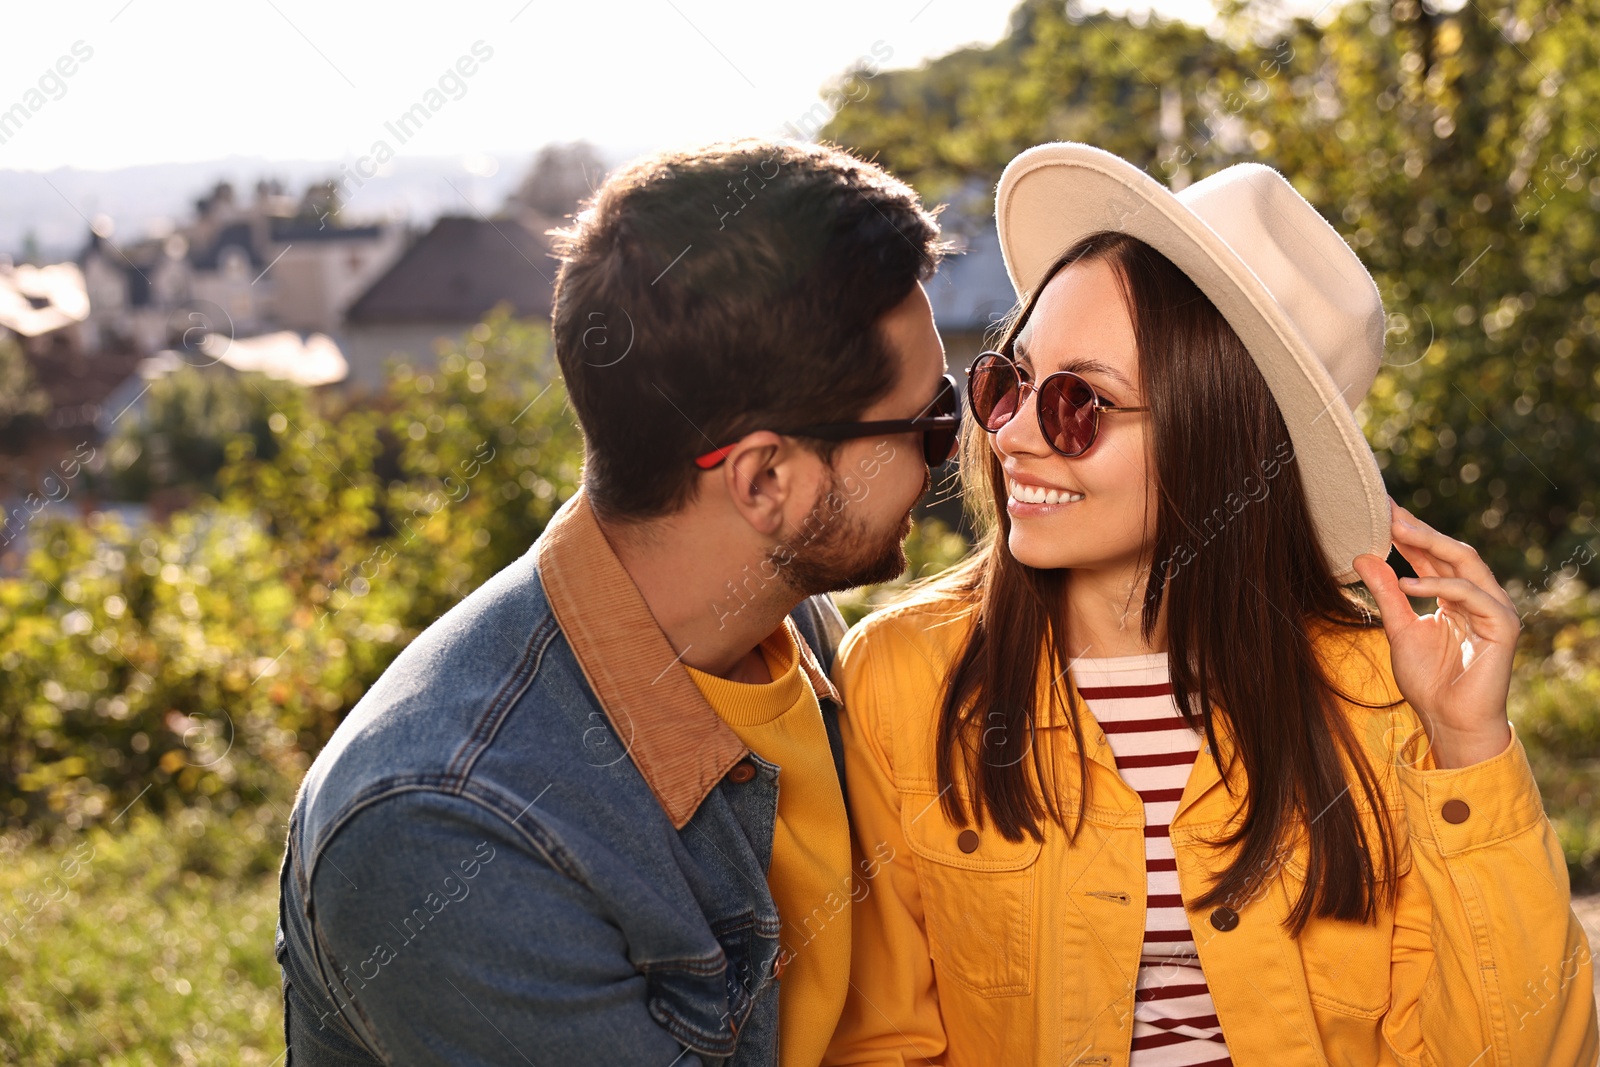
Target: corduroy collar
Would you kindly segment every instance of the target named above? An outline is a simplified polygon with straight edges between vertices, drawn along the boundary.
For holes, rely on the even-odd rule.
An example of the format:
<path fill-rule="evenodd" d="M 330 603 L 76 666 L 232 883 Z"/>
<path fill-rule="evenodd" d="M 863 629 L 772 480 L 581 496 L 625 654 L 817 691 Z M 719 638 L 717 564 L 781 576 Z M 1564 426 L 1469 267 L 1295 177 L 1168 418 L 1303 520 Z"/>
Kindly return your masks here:
<path fill-rule="evenodd" d="M 557 620 L 590 685 L 626 751 L 676 828 L 683 829 L 713 787 L 749 750 L 703 698 L 610 545 L 581 488 L 554 515 L 535 545 L 540 577 Z M 840 696 L 790 617 L 783 620 L 799 648 L 801 666 L 818 698 L 841 703 Z"/>

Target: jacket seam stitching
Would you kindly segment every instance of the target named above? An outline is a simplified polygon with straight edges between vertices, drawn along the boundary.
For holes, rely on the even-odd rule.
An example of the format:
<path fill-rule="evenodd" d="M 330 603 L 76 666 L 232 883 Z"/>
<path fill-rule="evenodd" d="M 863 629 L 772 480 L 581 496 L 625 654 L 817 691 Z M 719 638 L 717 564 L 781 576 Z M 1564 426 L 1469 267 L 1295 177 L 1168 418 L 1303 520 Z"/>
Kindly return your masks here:
<path fill-rule="evenodd" d="M 355 816 L 378 802 L 411 792 L 434 793 L 443 797 L 465 800 L 500 818 L 531 846 L 543 860 L 587 887 L 592 889 L 576 864 L 569 864 L 565 849 L 549 847 L 559 844 L 553 836 L 548 843 L 528 833 L 517 821 L 532 805 L 514 817 L 509 817 L 490 801 L 491 794 L 466 787 L 467 783 L 461 783 L 462 788 L 452 788 L 449 782 L 391 782 L 378 790 L 362 796 L 337 821 L 329 826 L 324 843 L 318 851 L 308 872 L 308 883 L 313 880 L 320 857 Z"/>
<path fill-rule="evenodd" d="M 517 666 L 475 725 L 473 731 L 444 772 L 447 777 L 455 777 L 463 787 L 470 776 L 478 759 L 490 747 L 511 710 L 538 674 L 544 655 L 559 628 L 552 613 L 547 613 L 530 635 Z"/>
<path fill-rule="evenodd" d="M 592 892 L 593 888 L 576 865 L 568 862 L 564 849 L 554 850 L 516 823 L 522 817 L 509 818 L 485 797 L 472 790 L 464 789 L 455 791 L 440 784 L 424 783 L 395 783 L 378 792 L 365 796 L 330 827 L 325 840 L 312 858 L 306 873 L 307 886 L 302 905 L 323 992 L 337 1004 L 340 1000 L 332 991 L 322 957 L 332 961 L 333 954 L 325 943 L 320 922 L 316 915 L 312 891 L 316 870 L 322 855 L 357 814 L 386 799 L 412 792 L 425 792 L 448 798 L 464 800 L 499 818 L 531 847 L 552 868 Z M 376 1044 L 376 1031 L 352 996 L 351 1003 L 361 1014 Z M 548 845 L 554 846 L 558 843 L 552 838 Z"/>
<path fill-rule="evenodd" d="M 363 1044 L 370 1046 L 369 1050 L 375 1052 L 380 1060 L 385 1063 L 393 1063 L 393 1058 L 379 1036 L 376 1028 L 360 1003 L 357 996 L 347 991 L 344 1001 L 345 1007 L 354 1010 L 361 1018 L 364 1032 L 358 1033 L 358 1037 Z M 313 939 L 320 938 L 320 931 L 314 921 L 310 924 L 310 934 Z M 324 947 L 323 951 L 331 964 L 337 966 L 337 962 L 331 950 Z M 339 999 L 335 994 L 333 1001 L 336 1011 L 344 1011 L 339 1006 Z M 326 976 L 319 975 L 323 980 L 326 986 Z"/>
<path fill-rule="evenodd" d="M 728 963 L 725 953 L 719 952 L 716 957 L 711 959 L 699 958 L 679 958 L 642 962 L 635 964 L 642 973 L 649 973 L 657 971 L 682 971 L 697 975 L 708 976 L 717 974 L 726 970 Z"/>
<path fill-rule="evenodd" d="M 737 1049 L 737 1037 L 731 1043 L 720 1035 L 706 1032 L 679 1014 L 659 998 L 653 998 L 649 1005 L 651 1014 L 676 1040 L 694 1050 L 719 1057 L 732 1054 Z"/>
<path fill-rule="evenodd" d="M 1473 906 L 1469 910 L 1469 920 L 1473 927 L 1473 938 L 1477 967 L 1477 975 L 1483 997 L 1482 1009 L 1489 1032 L 1486 1036 L 1494 1050 L 1497 1060 L 1511 1048 L 1504 1001 L 1500 988 L 1498 969 L 1494 955 L 1490 924 L 1484 920 L 1488 918 L 1481 889 L 1471 870 L 1463 870 L 1457 887 L 1465 902 L 1469 895 L 1465 890 L 1470 890 L 1470 898 Z"/>
<path fill-rule="evenodd" d="M 1307 990 L 1313 1003 L 1342 1014 L 1371 1020 L 1381 1018 L 1391 1009 L 1387 1004 L 1374 1008 L 1363 1008 L 1314 991 Z"/>

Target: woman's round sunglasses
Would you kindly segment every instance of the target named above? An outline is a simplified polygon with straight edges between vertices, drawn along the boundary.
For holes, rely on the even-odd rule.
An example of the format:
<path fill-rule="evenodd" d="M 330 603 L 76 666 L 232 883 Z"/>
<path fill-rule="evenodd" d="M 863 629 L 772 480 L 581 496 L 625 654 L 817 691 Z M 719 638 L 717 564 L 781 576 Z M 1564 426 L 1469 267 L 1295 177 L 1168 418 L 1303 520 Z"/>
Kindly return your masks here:
<path fill-rule="evenodd" d="M 786 436 L 804 436 L 836 441 L 873 436 L 883 436 L 920 431 L 923 436 L 923 458 L 930 468 L 943 464 L 954 456 L 959 438 L 960 410 L 958 388 L 953 376 L 946 374 L 941 377 L 935 397 L 917 418 L 809 425 L 789 430 L 775 431 Z M 702 469 L 709 470 L 721 463 L 737 444 L 736 442 L 696 457 L 695 464 Z"/>
<path fill-rule="evenodd" d="M 1105 403 L 1087 380 L 1069 370 L 1050 374 L 1036 385 L 1024 379 L 1016 363 L 998 351 L 985 351 L 980 354 L 967 371 L 969 404 L 980 425 L 989 433 L 996 433 L 1010 421 L 1025 401 L 1028 390 L 1038 392 L 1037 415 L 1042 435 L 1056 453 L 1070 457 L 1082 455 L 1096 440 L 1101 413 L 1146 412 L 1148 407 L 1116 406 Z"/>

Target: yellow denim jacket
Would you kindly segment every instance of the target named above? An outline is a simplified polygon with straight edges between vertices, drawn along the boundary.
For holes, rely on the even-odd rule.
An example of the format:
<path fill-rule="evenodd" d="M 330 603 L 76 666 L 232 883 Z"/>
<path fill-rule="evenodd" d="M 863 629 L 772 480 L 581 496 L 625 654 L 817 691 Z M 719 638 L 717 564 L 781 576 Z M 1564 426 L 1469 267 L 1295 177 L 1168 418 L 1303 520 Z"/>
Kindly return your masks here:
<path fill-rule="evenodd" d="M 990 824 L 968 828 L 948 821 L 938 798 L 934 758 L 941 680 L 971 626 L 964 606 L 947 601 L 906 604 L 871 616 L 845 637 L 834 673 L 843 693 L 848 791 L 858 869 L 875 872 L 855 899 L 851 994 L 824 1064 L 1128 1065 L 1134 990 L 1143 934 L 1146 885 L 1142 803 L 1120 777 L 1104 735 L 1089 720 L 1090 801 L 1077 843 L 1051 825 L 1042 841 L 1006 842 Z M 1592 1067 L 1598 1047 L 1590 947 L 1571 909 L 1567 870 L 1517 736 L 1504 753 L 1471 767 L 1442 771 L 1406 744 L 1420 726 L 1409 704 L 1377 711 L 1346 704 L 1359 736 L 1369 745 L 1399 849 L 1397 904 L 1368 924 L 1313 918 L 1297 940 L 1282 925 L 1305 877 L 1303 836 L 1237 916 L 1190 910 L 1191 930 L 1232 1058 L 1240 1065 L 1439 1065 L 1447 1067 Z M 1236 811 L 1214 755 L 1202 750 L 1170 826 L 1184 898 L 1196 898 L 1229 857 L 1206 844 Z M 1399 698 L 1383 630 L 1341 631 L 1322 623 L 1311 632 L 1345 691 L 1377 704 Z M 1066 719 L 1058 715 L 1039 729 L 1036 744 L 1052 746 L 1065 786 L 1077 794 L 1076 751 Z M 1218 716 L 1218 742 L 1225 765 L 1230 742 Z"/>

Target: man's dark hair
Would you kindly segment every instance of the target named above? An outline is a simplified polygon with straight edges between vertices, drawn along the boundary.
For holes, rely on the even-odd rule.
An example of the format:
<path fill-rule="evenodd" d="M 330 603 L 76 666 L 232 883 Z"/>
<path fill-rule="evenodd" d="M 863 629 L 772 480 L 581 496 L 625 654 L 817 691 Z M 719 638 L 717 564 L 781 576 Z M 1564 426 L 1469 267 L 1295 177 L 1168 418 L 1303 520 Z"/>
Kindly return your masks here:
<path fill-rule="evenodd" d="M 586 442 L 584 484 L 595 511 L 615 520 L 641 520 L 671 514 L 691 500 L 698 471 L 692 459 L 751 432 L 853 420 L 896 385 L 898 364 L 879 327 L 880 319 L 933 273 L 941 253 L 938 224 L 912 189 L 880 168 L 836 148 L 787 142 L 745 140 L 647 157 L 614 172 L 567 230 L 555 234 L 559 268 L 553 314 L 555 351 Z M 838 444 L 807 441 L 825 459 Z"/>

